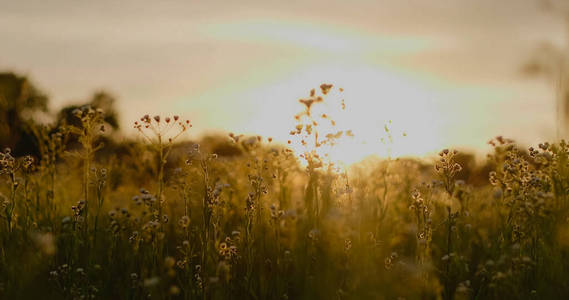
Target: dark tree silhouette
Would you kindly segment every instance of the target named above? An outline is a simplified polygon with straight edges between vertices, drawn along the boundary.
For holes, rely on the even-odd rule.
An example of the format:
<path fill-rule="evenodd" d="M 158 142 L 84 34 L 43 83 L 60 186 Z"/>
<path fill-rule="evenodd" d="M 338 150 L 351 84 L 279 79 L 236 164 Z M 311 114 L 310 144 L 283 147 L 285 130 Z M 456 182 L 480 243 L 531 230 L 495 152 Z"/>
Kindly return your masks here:
<path fill-rule="evenodd" d="M 87 103 L 78 105 L 69 105 L 60 110 L 57 116 L 57 125 L 73 125 L 77 127 L 81 127 L 81 121 L 74 116 L 73 111 L 84 106 L 90 106 L 95 109 L 102 109 L 104 112 L 104 122 L 113 129 L 117 130 L 120 128 L 119 123 L 119 118 L 117 110 L 115 108 L 115 104 L 116 100 L 114 96 L 107 92 L 103 91 L 97 91 Z"/>
<path fill-rule="evenodd" d="M 30 129 L 36 123 L 35 118 L 38 112 L 47 112 L 48 106 L 48 97 L 34 86 L 28 78 L 11 73 L 0 73 L 0 146 L 3 148 L 10 147 L 16 155 L 31 153 L 35 153 L 35 138 Z"/>

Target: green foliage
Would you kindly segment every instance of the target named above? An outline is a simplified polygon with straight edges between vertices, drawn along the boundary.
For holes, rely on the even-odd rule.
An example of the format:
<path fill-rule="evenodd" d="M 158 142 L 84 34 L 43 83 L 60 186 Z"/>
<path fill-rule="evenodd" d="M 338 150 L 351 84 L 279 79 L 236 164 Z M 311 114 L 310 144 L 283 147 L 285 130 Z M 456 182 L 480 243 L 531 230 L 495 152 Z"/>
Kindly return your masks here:
<path fill-rule="evenodd" d="M 75 120 L 57 128 L 35 127 L 41 158 L 17 157 L 9 150 L 0 153 L 0 299 L 270 299 L 468 299 L 556 299 L 569 297 L 569 198 L 569 143 L 540 144 L 536 149 L 521 150 L 509 140 L 499 137 L 489 142 L 494 148 L 483 168 L 472 157 L 445 148 L 432 164 L 412 159 L 368 160 L 340 171 L 329 161 L 320 147 L 334 144 L 340 132 L 321 137 L 321 128 L 311 115 L 311 107 L 322 101 L 314 90 L 308 100 L 304 99 L 305 112 L 294 132 L 304 152 L 298 156 L 289 148 L 273 144 L 271 139 L 230 134 L 228 139 L 208 138 L 200 144 L 174 141 L 192 125 L 176 116 L 167 118 L 145 116 L 135 123 L 145 142 L 101 143 L 106 125 L 103 111 L 86 106 L 73 110 Z M 75 138 L 79 145 L 67 150 L 68 138 Z M 326 95 L 333 86 L 322 85 L 322 95 Z M 221 156 L 210 149 L 225 149 Z M 480 170 L 490 171 L 481 177 Z"/>
<path fill-rule="evenodd" d="M 196 145 L 188 145 L 158 180 L 153 174 L 144 189 L 136 178 L 128 176 L 113 184 L 121 175 L 132 173 L 130 161 L 92 162 L 87 182 L 91 213 L 87 214 L 82 163 L 64 155 L 55 163 L 48 160 L 39 164 L 28 158 L 13 158 L 9 152 L 2 153 L 2 212 L 3 224 L 0 236 L 2 241 L 0 282 L 2 296 L 8 298 L 83 298 L 262 299 L 463 298 L 559 298 L 568 296 L 567 276 L 569 247 L 567 183 L 569 146 L 565 142 L 541 145 L 525 154 L 504 139 L 494 141 L 496 151 L 489 157 L 495 167 L 487 185 L 475 187 L 453 177 L 460 173 L 455 152 L 444 150 L 436 164 L 429 166 L 414 160 L 378 161 L 354 166 L 345 174 L 330 174 L 325 170 L 310 170 L 319 173 L 319 180 L 309 183 L 312 174 L 303 170 L 291 152 L 256 138 L 234 143 L 243 155 L 223 157 L 204 152 Z M 306 209 L 306 185 L 314 185 L 318 195 L 329 189 L 328 198 L 318 197 L 311 210 Z M 154 152 L 153 148 L 133 147 L 134 160 L 142 164 L 146 151 Z M 57 150 L 58 135 L 45 155 Z M 163 196 L 159 197 L 159 180 L 163 180 Z"/>

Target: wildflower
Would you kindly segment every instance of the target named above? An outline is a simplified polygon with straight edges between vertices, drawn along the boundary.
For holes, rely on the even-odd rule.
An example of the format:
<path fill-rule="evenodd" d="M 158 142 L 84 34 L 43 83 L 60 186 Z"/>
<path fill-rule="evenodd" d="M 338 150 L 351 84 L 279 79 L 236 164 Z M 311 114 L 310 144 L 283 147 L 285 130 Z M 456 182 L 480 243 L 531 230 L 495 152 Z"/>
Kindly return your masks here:
<path fill-rule="evenodd" d="M 321 84 L 320 86 L 321 90 L 324 95 L 328 94 L 328 93 L 333 86 L 332 84 Z"/>
<path fill-rule="evenodd" d="M 178 225 L 182 228 L 187 228 L 189 225 L 190 224 L 190 220 L 188 216 L 182 216 L 178 222 Z"/>

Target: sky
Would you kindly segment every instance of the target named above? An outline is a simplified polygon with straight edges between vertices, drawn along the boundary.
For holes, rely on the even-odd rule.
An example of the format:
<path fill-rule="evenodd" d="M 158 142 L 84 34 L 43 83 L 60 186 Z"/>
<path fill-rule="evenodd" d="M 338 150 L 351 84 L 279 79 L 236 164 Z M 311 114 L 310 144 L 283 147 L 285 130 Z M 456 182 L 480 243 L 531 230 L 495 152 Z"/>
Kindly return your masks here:
<path fill-rule="evenodd" d="M 547 80 L 524 77 L 519 70 L 541 43 L 546 42 L 566 48 L 566 26 L 561 18 L 541 7 L 538 0 L 369 0 L 207 1 L 57 1 L 0 1 L 0 71 L 14 71 L 26 75 L 50 96 L 52 107 L 57 108 L 86 99 L 97 90 L 108 90 L 118 98 L 123 127 L 128 128 L 143 114 L 176 114 L 191 119 L 194 125 L 190 138 L 213 130 L 269 136 L 284 142 L 294 124 L 293 115 L 303 109 L 297 100 L 325 81 L 341 88 L 348 108 L 344 124 L 354 130 L 358 140 L 345 150 L 361 155 L 386 152 L 379 140 L 384 134 L 384 124 L 390 121 L 395 140 L 391 147 L 399 154 L 426 154 L 445 147 L 465 147 L 485 151 L 490 138 L 501 134 L 525 144 L 532 144 L 555 137 L 555 89 Z"/>

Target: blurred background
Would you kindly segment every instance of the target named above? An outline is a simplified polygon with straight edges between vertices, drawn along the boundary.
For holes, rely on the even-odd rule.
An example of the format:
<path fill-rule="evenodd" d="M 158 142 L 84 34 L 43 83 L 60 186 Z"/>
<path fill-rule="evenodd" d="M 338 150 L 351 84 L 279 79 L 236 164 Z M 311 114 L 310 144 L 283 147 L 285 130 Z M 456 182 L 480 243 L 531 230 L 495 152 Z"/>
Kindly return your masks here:
<path fill-rule="evenodd" d="M 567 105 L 569 4 L 565 1 L 514 0 L 470 0 L 294 1 L 11 1 L 0 1 L 0 89 L 1 145 L 12 147 L 26 138 L 18 132 L 26 122 L 56 122 L 66 118 L 73 107 L 87 103 L 102 107 L 109 112 L 108 123 L 125 135 L 133 134 L 132 123 L 145 114 L 177 114 L 192 120 L 194 126 L 189 137 L 222 131 L 270 136 L 284 143 L 294 122 L 293 115 L 303 108 L 297 100 L 325 81 L 343 89 L 348 110 L 344 119 L 357 137 L 349 149 L 358 158 L 371 154 L 385 154 L 380 140 L 389 121 L 394 138 L 392 149 L 394 155 L 423 155 L 448 147 L 461 147 L 483 152 L 490 149 L 485 143 L 494 136 L 503 135 L 527 145 L 566 136 Z"/>

